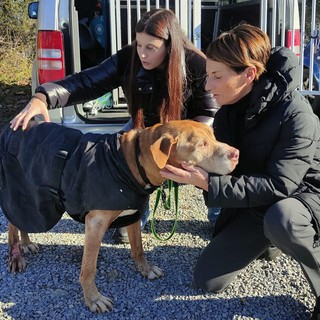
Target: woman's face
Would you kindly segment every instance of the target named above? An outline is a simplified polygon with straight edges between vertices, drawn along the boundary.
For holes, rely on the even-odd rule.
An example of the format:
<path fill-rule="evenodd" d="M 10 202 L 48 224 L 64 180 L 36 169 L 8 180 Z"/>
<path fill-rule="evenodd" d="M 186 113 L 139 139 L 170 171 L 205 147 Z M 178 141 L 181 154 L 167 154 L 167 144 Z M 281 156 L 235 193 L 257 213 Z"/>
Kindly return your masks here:
<path fill-rule="evenodd" d="M 255 67 L 249 67 L 239 74 L 225 64 L 215 61 L 207 59 L 206 66 L 206 70 L 208 75 L 206 87 L 206 90 L 211 91 L 218 104 L 221 106 L 235 103 L 238 101 L 250 92 L 252 88 L 255 75 Z"/>
<path fill-rule="evenodd" d="M 164 40 L 150 35 L 146 33 L 142 32 L 136 34 L 137 52 L 141 61 L 142 65 L 145 69 L 150 70 L 161 67 L 167 56 L 168 52 L 166 45 Z"/>

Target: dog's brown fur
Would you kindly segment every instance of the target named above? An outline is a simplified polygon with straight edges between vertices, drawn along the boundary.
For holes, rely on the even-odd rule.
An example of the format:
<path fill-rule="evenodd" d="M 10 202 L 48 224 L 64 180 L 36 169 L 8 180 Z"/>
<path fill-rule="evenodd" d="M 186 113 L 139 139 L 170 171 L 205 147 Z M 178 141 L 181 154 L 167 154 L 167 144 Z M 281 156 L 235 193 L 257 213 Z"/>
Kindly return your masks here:
<path fill-rule="evenodd" d="M 187 120 L 174 121 L 164 125 L 159 124 L 141 131 L 133 130 L 123 134 L 121 141 L 121 147 L 129 167 L 133 175 L 142 186 L 146 184 L 140 175 L 135 159 L 135 142 L 139 134 L 141 154 L 138 160 L 144 169 L 148 178 L 153 185 L 161 185 L 165 179 L 158 173 L 167 163 L 178 166 L 183 162 L 199 166 L 208 171 L 220 174 L 227 174 L 233 170 L 238 160 L 238 150 L 216 141 L 212 129 L 203 124 Z M 92 210 L 85 216 L 85 240 L 80 277 L 80 281 L 84 294 L 85 304 L 94 312 L 105 312 L 112 310 L 112 301 L 99 293 L 95 283 L 95 279 L 98 255 L 103 236 L 112 222 L 120 215 L 122 211 L 100 210 Z M 21 241 L 19 237 L 19 230 L 10 223 L 8 230 L 9 254 L 9 270 L 14 273 L 24 271 L 26 267 L 24 253 L 28 251 L 34 253 L 38 252 L 38 247 L 30 241 L 28 234 L 21 230 Z M 131 255 L 139 271 L 150 280 L 163 276 L 162 270 L 155 266 L 149 264 L 145 258 L 142 245 L 140 221 L 128 226 L 128 233 L 131 249 Z"/>

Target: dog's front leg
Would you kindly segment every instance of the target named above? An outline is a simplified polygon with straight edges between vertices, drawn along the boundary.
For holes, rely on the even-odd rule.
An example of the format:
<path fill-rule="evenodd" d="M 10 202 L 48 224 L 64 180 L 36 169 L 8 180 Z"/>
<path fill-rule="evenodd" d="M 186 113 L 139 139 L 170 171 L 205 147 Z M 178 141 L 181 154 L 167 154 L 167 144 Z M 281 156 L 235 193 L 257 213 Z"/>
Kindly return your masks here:
<path fill-rule="evenodd" d="M 115 217 L 112 213 L 115 212 L 108 212 L 100 210 L 95 210 L 90 212 L 86 215 L 85 222 L 85 241 L 80 278 L 80 282 L 84 292 L 84 298 L 86 304 L 92 312 L 99 312 L 111 311 L 113 302 L 108 298 L 99 293 L 95 283 L 95 279 L 98 255 L 103 237 L 108 227 Z"/>
<path fill-rule="evenodd" d="M 158 278 L 164 275 L 163 271 L 159 267 L 149 264 L 145 257 L 143 249 L 142 242 L 141 230 L 140 221 L 132 224 L 127 227 L 128 233 L 131 249 L 131 255 L 141 274 L 149 279 L 153 279 Z"/>
<path fill-rule="evenodd" d="M 25 270 L 26 266 L 26 262 L 22 251 L 20 246 L 19 235 L 19 229 L 10 223 L 9 222 L 8 229 L 8 237 L 9 253 L 8 268 L 9 272 L 16 273 L 16 271 L 21 272 Z"/>

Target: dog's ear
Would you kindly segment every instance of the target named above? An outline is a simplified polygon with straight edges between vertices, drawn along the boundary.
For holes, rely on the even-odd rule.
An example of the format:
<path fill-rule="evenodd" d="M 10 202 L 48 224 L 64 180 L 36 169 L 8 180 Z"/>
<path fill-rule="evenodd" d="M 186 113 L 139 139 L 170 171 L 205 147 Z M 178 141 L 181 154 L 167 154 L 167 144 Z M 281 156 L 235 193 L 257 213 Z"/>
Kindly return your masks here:
<path fill-rule="evenodd" d="M 172 146 L 176 144 L 177 142 L 178 141 L 171 136 L 162 136 L 151 145 L 150 148 L 153 158 L 155 162 L 160 169 L 164 168 L 167 162 L 169 157 L 172 150 Z"/>

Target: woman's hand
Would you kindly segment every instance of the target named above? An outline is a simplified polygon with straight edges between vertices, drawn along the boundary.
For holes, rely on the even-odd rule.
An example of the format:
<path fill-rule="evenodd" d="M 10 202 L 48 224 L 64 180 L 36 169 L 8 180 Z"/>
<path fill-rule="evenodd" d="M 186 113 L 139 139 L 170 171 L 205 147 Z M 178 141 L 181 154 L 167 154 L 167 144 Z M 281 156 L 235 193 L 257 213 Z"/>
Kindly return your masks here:
<path fill-rule="evenodd" d="M 43 115 L 45 121 L 50 123 L 50 119 L 46 103 L 46 98 L 44 94 L 38 93 L 33 97 L 22 111 L 10 121 L 11 125 L 10 127 L 12 128 L 15 132 L 22 123 L 22 130 L 26 129 L 29 122 L 34 116 L 39 115 Z"/>
<path fill-rule="evenodd" d="M 198 167 L 186 164 L 187 163 L 182 163 L 183 169 L 175 167 L 170 165 L 166 165 L 164 169 L 160 170 L 160 174 L 164 177 L 179 183 L 190 184 L 198 187 L 208 192 L 208 173 L 204 170 Z"/>

